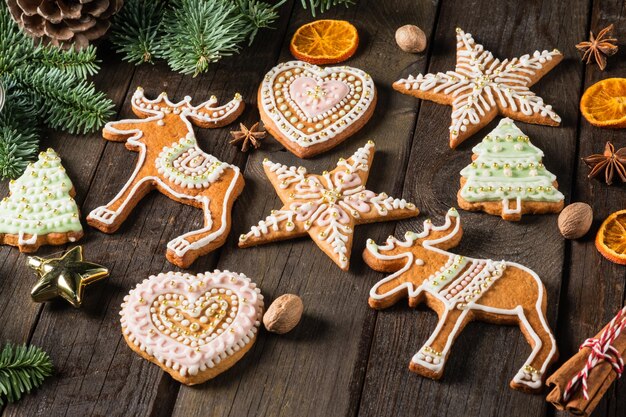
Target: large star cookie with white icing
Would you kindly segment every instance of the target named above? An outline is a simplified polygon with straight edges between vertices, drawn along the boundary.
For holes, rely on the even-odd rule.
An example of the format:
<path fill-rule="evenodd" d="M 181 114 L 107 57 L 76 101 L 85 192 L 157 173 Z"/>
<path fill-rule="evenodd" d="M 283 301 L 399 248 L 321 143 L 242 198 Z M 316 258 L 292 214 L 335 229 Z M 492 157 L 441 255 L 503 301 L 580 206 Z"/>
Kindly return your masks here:
<path fill-rule="evenodd" d="M 248 351 L 255 341 L 263 310 L 263 296 L 254 283 L 243 274 L 217 270 L 198 275 L 176 272 L 163 273 L 150 277 L 139 284 L 125 297 L 120 314 L 123 334 L 128 345 L 141 356 L 159 366 L 179 382 L 189 385 L 201 383 L 216 376 L 232 366 Z"/>
<path fill-rule="evenodd" d="M 530 87 L 540 79 L 560 62 L 563 56 L 558 50 L 535 52 L 531 55 L 527 54 L 517 58 L 501 60 L 496 58 L 480 44 L 475 43 L 472 35 L 457 28 L 457 43 L 456 68 L 451 71 L 412 76 L 398 80 L 393 84 L 393 88 L 403 93 L 438 103 L 452 106 L 450 133 L 450 147 L 454 148 L 485 126 L 499 114 L 517 120 L 529 123 L 558 126 L 562 120 L 544 100 L 531 91 Z"/>
<path fill-rule="evenodd" d="M 9 245 L 17 246 L 21 252 L 34 252 L 42 245 L 60 245 L 77 240 L 83 236 L 83 231 L 79 216 L 79 210 L 73 197 L 75 193 L 73 185 L 64 168 L 59 157 L 54 150 L 50 149 L 39 154 L 38 161 L 29 165 L 22 176 L 9 183 L 10 195 L 0 201 L 0 243 Z"/>
<path fill-rule="evenodd" d="M 384 193 L 378 194 L 365 188 L 375 150 L 374 142 L 370 141 L 363 147 L 359 149 L 348 159 L 340 159 L 335 169 L 329 172 L 325 170 L 321 175 L 311 174 L 303 167 L 290 167 L 267 160 L 263 163 L 265 172 L 283 203 L 283 207 L 278 210 L 273 210 L 267 218 L 261 221 L 246 234 L 240 235 L 239 246 L 246 247 L 309 235 L 324 252 L 343 270 L 348 270 L 355 225 L 391 220 L 397 220 L 417 216 L 419 212 L 415 205 L 403 199 L 394 198 Z"/>
<path fill-rule="evenodd" d="M 277 65 L 268 72 L 259 88 L 258 95 L 260 115 L 266 129 L 291 152 L 302 158 L 308 158 L 330 149 L 358 131 L 371 118 L 376 102 L 376 89 L 372 78 L 362 70 L 346 66 L 321 68 L 301 61 L 291 61 Z"/>

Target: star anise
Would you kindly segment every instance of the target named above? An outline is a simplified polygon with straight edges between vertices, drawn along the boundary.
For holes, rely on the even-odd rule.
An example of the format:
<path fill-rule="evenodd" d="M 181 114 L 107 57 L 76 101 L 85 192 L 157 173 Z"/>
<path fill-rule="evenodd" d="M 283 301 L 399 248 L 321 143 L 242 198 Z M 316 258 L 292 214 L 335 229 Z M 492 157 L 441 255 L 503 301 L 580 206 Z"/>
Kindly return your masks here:
<path fill-rule="evenodd" d="M 616 151 L 612 143 L 607 141 L 603 154 L 594 154 L 581 159 L 591 168 L 588 178 L 593 178 L 600 175 L 604 172 L 605 180 L 608 185 L 612 184 L 615 173 L 618 175 L 621 182 L 626 182 L 626 148 L 621 148 Z"/>
<path fill-rule="evenodd" d="M 613 37 L 612 33 L 613 29 L 613 24 L 611 24 L 598 33 L 597 38 L 591 31 L 589 41 L 580 42 L 575 46 L 579 51 L 583 52 L 582 60 L 589 64 L 593 58 L 598 65 L 600 70 L 604 70 L 606 66 L 607 57 L 615 54 L 618 50 L 618 46 L 616 45 L 617 39 Z"/>
<path fill-rule="evenodd" d="M 237 146 L 240 142 L 242 144 L 241 151 L 243 152 L 247 152 L 249 148 L 250 144 L 257 150 L 261 145 L 261 141 L 265 136 L 267 132 L 257 130 L 259 125 L 259 121 L 249 128 L 248 128 L 242 123 L 240 123 L 240 131 L 231 131 L 230 133 L 233 139 L 229 143 Z"/>

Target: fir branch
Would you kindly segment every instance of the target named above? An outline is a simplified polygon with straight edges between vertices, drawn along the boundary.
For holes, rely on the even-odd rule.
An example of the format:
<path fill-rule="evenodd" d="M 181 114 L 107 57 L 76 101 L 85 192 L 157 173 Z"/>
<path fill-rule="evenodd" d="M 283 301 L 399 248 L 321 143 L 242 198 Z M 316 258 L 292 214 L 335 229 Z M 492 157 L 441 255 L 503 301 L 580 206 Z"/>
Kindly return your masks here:
<path fill-rule="evenodd" d="M 5 88 L 6 96 L 6 102 L 0 114 L 0 178 L 4 179 L 17 177 L 22 173 L 30 161 L 34 159 L 38 151 L 38 128 L 32 122 L 37 116 L 37 109 L 32 101 L 22 92 L 16 89 L 13 83 L 8 83 Z"/>
<path fill-rule="evenodd" d="M 355 3 L 356 0 L 301 0 L 302 6 L 305 9 L 307 9 L 307 2 L 310 8 L 312 16 L 315 17 L 316 15 L 316 10 L 318 10 L 322 13 L 328 10 L 332 7 L 339 5 L 344 5 L 346 8 Z"/>
<path fill-rule="evenodd" d="M 277 9 L 288 0 L 281 0 L 272 6 L 264 2 L 260 2 L 256 0 L 234 0 L 242 17 L 243 18 L 248 21 L 251 26 L 249 36 L 249 46 L 253 42 L 258 30 L 262 28 L 269 28 L 274 21 L 279 18 Z"/>
<path fill-rule="evenodd" d="M 160 29 L 164 14 L 164 6 L 162 0 L 127 0 L 121 10 L 114 18 L 110 39 L 114 46 L 117 53 L 122 54 L 122 59 L 128 62 L 138 65 L 145 62 L 153 63 L 153 59 L 156 52 L 159 38 L 162 34 Z"/>
<path fill-rule="evenodd" d="M 3 1 L 0 7 L 0 75 L 11 72 L 20 66 L 27 65 L 33 54 L 33 48 L 32 41 L 24 36 L 20 31 L 17 25 L 12 19 L 6 5 Z"/>
<path fill-rule="evenodd" d="M 24 393 L 29 393 L 32 389 L 40 386 L 45 378 L 52 374 L 52 364 L 47 353 L 35 346 L 14 346 L 7 344 L 0 353 L 0 406 L 4 405 L 5 401 L 14 402 L 20 399 Z"/>
<path fill-rule="evenodd" d="M 65 51 L 57 48 L 41 46 L 37 47 L 34 51 L 33 62 L 47 68 L 55 68 L 79 78 L 85 79 L 89 76 L 96 74 L 99 70 L 99 61 L 96 56 L 96 48 L 92 45 L 80 50 L 76 50 L 73 46 L 68 50 Z"/>
<path fill-rule="evenodd" d="M 20 89 L 32 91 L 35 97 L 39 98 L 43 104 L 41 111 L 44 119 L 44 124 L 53 129 L 59 129 L 72 133 L 87 133 L 95 130 L 102 126 L 113 114 L 113 104 L 102 92 L 96 91 L 92 83 L 72 77 L 60 70 L 54 69 L 38 68 L 40 69 L 20 69 L 14 72 L 13 77 Z"/>

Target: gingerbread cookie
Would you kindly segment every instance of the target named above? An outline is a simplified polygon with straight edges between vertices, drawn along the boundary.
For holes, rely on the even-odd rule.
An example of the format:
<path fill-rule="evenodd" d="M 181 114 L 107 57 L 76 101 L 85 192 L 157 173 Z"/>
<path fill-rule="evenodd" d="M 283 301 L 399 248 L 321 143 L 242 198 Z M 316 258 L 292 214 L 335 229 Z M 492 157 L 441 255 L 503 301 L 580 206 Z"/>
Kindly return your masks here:
<path fill-rule="evenodd" d="M 377 194 L 365 188 L 375 150 L 374 143 L 370 140 L 365 146 L 359 149 L 348 160 L 340 159 L 335 169 L 329 172 L 325 171 L 321 175 L 309 174 L 304 167 L 291 167 L 265 160 L 263 164 L 265 172 L 284 205 L 281 209 L 272 211 L 270 215 L 247 233 L 240 236 L 239 246 L 244 247 L 309 235 L 322 250 L 343 270 L 348 270 L 354 230 L 356 225 L 387 220 L 395 220 L 417 216 L 419 212 L 415 205 L 404 200 L 391 197 L 384 193 Z"/>
<path fill-rule="evenodd" d="M 291 152 L 301 158 L 308 158 L 328 150 L 340 143 L 363 127 L 373 113 L 377 98 L 375 85 L 371 77 L 362 70 L 346 66 L 321 68 L 301 61 L 290 61 L 276 66 L 267 73 L 258 91 L 258 99 L 260 115 L 266 129 Z"/>
<path fill-rule="evenodd" d="M 564 56 L 557 50 L 540 52 L 536 51 L 532 54 L 502 61 L 496 58 L 481 45 L 476 43 L 471 35 L 457 28 L 457 58 L 455 70 L 441 73 L 412 76 L 398 80 L 393 84 L 393 88 L 404 94 L 452 106 L 452 121 L 450 127 L 450 147 L 454 148 L 485 126 L 499 114 L 517 120 L 529 123 L 558 126 L 562 119 L 541 98 L 528 89 L 560 62 Z"/>
<path fill-rule="evenodd" d="M 421 233 L 407 232 L 404 242 L 391 237 L 381 247 L 369 239 L 363 256 L 366 262 L 372 269 L 393 274 L 376 283 L 370 291 L 369 304 L 374 309 L 385 309 L 406 296 L 409 300 L 409 306 L 415 307 L 423 301 L 439 315 L 439 323 L 434 332 L 410 362 L 410 370 L 429 378 L 438 379 L 442 376 L 453 342 L 469 322 L 476 320 L 499 324 L 518 324 L 533 351 L 511 382 L 511 388 L 527 392 L 537 392 L 541 390 L 547 369 L 557 358 L 558 354 L 554 338 L 546 320 L 546 310 L 547 302 L 544 285 L 535 273 L 522 265 L 510 262 L 468 258 L 446 251 L 460 244 L 462 229 L 458 213 L 453 208 L 448 211 L 445 224 L 436 227 L 427 219 Z"/>
<path fill-rule="evenodd" d="M 532 144 L 527 136 L 515 125 L 511 119 L 506 118 L 501 120 L 497 128 L 484 138 L 482 142 L 473 148 L 473 162 L 461 171 L 461 188 L 458 193 L 458 204 L 462 209 L 474 211 L 481 210 L 494 215 L 500 215 L 504 220 L 519 221 L 523 214 L 559 213 L 564 207 L 564 195 L 558 191 L 556 177 L 542 165 L 543 152 Z"/>
<path fill-rule="evenodd" d="M 72 183 L 54 150 L 49 149 L 45 152 L 41 152 L 37 162 L 30 164 L 20 178 L 11 181 L 9 187 L 11 194 L 0 201 L 0 243 L 18 247 L 21 252 L 34 252 L 42 245 L 61 245 L 70 242 L 74 242 L 83 236 L 83 231 L 79 216 L 79 210 L 74 199 L 75 191 Z"/>
<path fill-rule="evenodd" d="M 139 284 L 125 297 L 120 313 L 123 335 L 129 346 L 142 357 L 156 364 L 178 381 L 187 385 L 199 384 L 218 375 L 235 364 L 254 345 L 263 310 L 263 297 L 256 285 L 245 275 L 217 270 L 198 275 L 176 272 L 163 273 L 150 277 Z"/>
<path fill-rule="evenodd" d="M 242 113 L 244 104 L 239 94 L 225 105 L 218 107 L 215 97 L 197 106 L 192 106 L 190 96 L 178 103 L 172 103 L 163 92 L 155 101 L 144 98 L 143 89 L 138 88 L 132 99 L 132 111 L 140 118 L 110 122 L 103 128 L 103 136 L 110 141 L 125 141 L 128 149 L 139 153 L 136 169 L 122 189 L 107 205 L 94 209 L 86 219 L 90 225 L 106 233 L 112 233 L 117 230 L 140 200 L 151 190 L 156 189 L 175 201 L 203 209 L 204 215 L 204 227 L 175 238 L 167 244 L 167 260 L 185 269 L 199 257 L 223 245 L 230 230 L 232 205 L 244 187 L 244 179 L 238 167 L 223 162 L 199 149 L 191 124 L 205 128 L 214 128 L 226 125 L 236 119 Z"/>

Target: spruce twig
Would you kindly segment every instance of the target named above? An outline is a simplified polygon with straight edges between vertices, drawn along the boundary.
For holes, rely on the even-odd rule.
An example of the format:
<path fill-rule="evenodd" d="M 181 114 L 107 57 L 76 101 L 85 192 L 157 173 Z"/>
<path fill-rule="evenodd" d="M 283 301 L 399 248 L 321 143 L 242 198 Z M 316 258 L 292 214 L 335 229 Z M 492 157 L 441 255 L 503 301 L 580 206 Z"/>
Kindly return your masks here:
<path fill-rule="evenodd" d="M 6 344 L 0 354 L 0 406 L 4 405 L 5 401 L 14 402 L 20 399 L 24 393 L 28 393 L 34 388 L 39 387 L 47 376 L 51 375 L 53 370 L 51 361 L 47 353 L 35 346 L 14 346 L 10 344 Z"/>
<path fill-rule="evenodd" d="M 121 54 L 123 60 L 137 65 L 143 63 L 153 63 L 159 39 L 162 34 L 161 27 L 164 14 L 164 5 L 162 0 L 126 0 L 125 4 L 118 14 L 114 17 L 110 40 L 115 46 L 115 51 Z"/>

